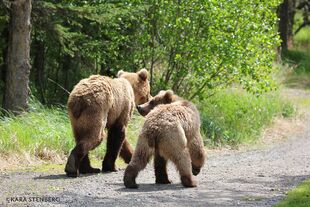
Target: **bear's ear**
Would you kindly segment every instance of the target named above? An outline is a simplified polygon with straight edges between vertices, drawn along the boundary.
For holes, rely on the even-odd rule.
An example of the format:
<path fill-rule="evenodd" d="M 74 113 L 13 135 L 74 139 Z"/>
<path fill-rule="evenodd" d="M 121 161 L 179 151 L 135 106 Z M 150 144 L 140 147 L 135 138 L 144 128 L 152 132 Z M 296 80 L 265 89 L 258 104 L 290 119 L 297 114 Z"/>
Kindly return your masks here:
<path fill-rule="evenodd" d="M 165 95 L 164 96 L 165 103 L 171 103 L 173 101 L 173 97 L 174 93 L 172 90 L 167 90 Z"/>
<path fill-rule="evenodd" d="M 121 70 L 119 72 L 118 70 L 117 77 L 118 78 L 120 78 L 121 75 L 125 73 L 123 72 L 125 71 Z"/>
<path fill-rule="evenodd" d="M 148 77 L 148 71 L 145 69 L 140 69 L 142 70 L 138 71 L 138 75 L 139 77 L 142 81 L 146 81 Z"/>

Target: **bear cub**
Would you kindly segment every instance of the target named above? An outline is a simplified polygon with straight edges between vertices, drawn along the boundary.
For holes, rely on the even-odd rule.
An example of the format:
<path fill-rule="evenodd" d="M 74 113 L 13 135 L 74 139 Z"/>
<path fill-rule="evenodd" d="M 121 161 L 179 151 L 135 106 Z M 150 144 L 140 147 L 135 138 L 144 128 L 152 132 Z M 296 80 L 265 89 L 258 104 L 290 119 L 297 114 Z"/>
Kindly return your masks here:
<path fill-rule="evenodd" d="M 145 168 L 151 156 L 154 155 L 154 164 L 156 183 L 163 184 L 167 184 L 171 183 L 167 174 L 167 160 L 171 160 L 175 165 L 179 172 L 182 184 L 186 187 L 197 187 L 197 182 L 192 175 L 197 175 L 204 163 L 206 155 L 200 131 L 200 120 L 199 113 L 195 105 L 188 101 L 184 100 L 176 95 L 170 90 L 166 91 L 161 91 L 147 103 L 137 106 L 138 111 L 142 115 L 147 117 L 140 133 L 135 151 L 131 160 L 125 171 L 124 178 L 124 185 L 128 188 L 137 188 L 136 179 L 139 172 Z"/>

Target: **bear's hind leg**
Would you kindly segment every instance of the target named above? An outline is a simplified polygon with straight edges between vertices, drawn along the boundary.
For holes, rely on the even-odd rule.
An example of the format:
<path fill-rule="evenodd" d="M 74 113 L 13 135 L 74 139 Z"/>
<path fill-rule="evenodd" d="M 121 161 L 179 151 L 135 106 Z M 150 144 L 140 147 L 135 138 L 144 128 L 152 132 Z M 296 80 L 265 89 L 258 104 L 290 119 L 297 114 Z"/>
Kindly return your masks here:
<path fill-rule="evenodd" d="M 176 151 L 172 154 L 170 158 L 172 161 L 176 166 L 180 174 L 181 178 L 182 185 L 185 187 L 196 187 L 197 185 L 197 181 L 195 180 L 194 179 L 192 175 L 191 162 L 190 155 L 187 148 L 180 152 Z"/>
<path fill-rule="evenodd" d="M 100 169 L 99 168 L 95 168 L 91 167 L 89 156 L 88 152 L 81 161 L 79 168 L 79 172 L 82 174 L 93 173 L 100 173 Z M 89 150 L 92 150 L 99 146 L 102 141 L 105 137 L 106 134 L 105 133 L 103 130 L 101 130 L 100 135 L 97 140 L 94 140 L 91 144 L 90 142 L 91 149 Z"/>
<path fill-rule="evenodd" d="M 86 172 L 90 170 L 90 165 L 88 155 L 89 151 L 92 150 L 100 144 L 103 138 L 104 134 L 103 128 L 105 128 L 108 111 L 102 111 L 101 107 L 97 104 L 93 104 L 85 107 L 77 119 L 74 115 L 70 114 L 72 113 L 70 107 L 68 108 L 69 112 L 69 115 L 75 139 L 76 145 L 74 149 L 72 150 L 67 162 L 65 169 L 67 176 L 72 177 L 78 177 L 80 172 Z M 85 158 L 83 157 L 88 156 Z"/>
<path fill-rule="evenodd" d="M 79 176 L 80 171 L 82 173 L 95 172 L 99 170 L 97 169 L 91 168 L 90 163 L 88 156 L 89 151 L 92 150 L 100 144 L 103 138 L 104 134 L 102 127 L 101 116 L 98 117 L 94 116 L 94 120 L 99 120 L 97 124 L 88 126 L 88 128 L 77 126 L 73 127 L 76 140 L 77 143 L 74 149 L 72 150 L 67 162 L 65 169 L 67 176 L 71 177 L 75 177 Z M 79 124 L 83 126 L 83 122 Z M 91 120 L 89 118 L 85 120 Z"/>
<path fill-rule="evenodd" d="M 107 147 L 107 151 L 102 164 L 102 171 L 105 172 L 109 172 L 117 171 L 115 167 L 115 162 L 118 155 L 121 147 L 125 138 L 125 126 L 119 124 L 115 124 L 108 130 Z"/>
<path fill-rule="evenodd" d="M 94 173 L 100 173 L 100 169 L 99 168 L 95 168 L 91 167 L 89 157 L 87 153 L 82 160 L 79 167 L 79 171 L 81 174 Z"/>
<path fill-rule="evenodd" d="M 169 184 L 172 182 L 168 179 L 167 170 L 167 160 L 159 154 L 158 150 L 156 149 L 154 161 L 155 176 L 156 180 L 155 182 L 158 184 Z"/>
<path fill-rule="evenodd" d="M 65 171 L 68 177 L 78 177 L 80 172 L 79 171 L 80 165 L 82 160 L 85 156 L 89 152 L 90 148 L 89 144 L 86 142 L 79 142 L 71 152 L 66 165 L 65 167 Z"/>

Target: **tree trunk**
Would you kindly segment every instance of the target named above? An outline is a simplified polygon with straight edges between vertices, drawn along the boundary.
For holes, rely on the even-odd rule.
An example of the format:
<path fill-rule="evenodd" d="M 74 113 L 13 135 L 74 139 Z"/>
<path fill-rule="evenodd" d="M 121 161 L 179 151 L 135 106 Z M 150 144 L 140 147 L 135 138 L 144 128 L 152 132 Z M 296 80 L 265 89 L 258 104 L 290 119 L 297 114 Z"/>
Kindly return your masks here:
<path fill-rule="evenodd" d="M 65 97 L 67 96 L 66 90 L 67 90 L 71 90 L 69 88 L 69 72 L 72 66 L 72 57 L 70 55 L 66 54 L 64 54 L 62 68 L 62 72 L 64 76 L 63 85 L 64 89 L 67 89 L 65 90 L 62 90 L 62 96 L 60 97 Z M 58 99 L 59 102 L 61 102 L 61 99 Z"/>
<path fill-rule="evenodd" d="M 16 1 L 10 1 L 11 5 L 10 15 L 9 36 L 7 62 L 6 85 L 5 93 L 4 108 L 16 114 L 28 109 L 29 87 L 28 89 L 30 69 L 31 68 L 30 61 L 30 39 L 31 25 L 30 21 L 31 15 L 31 0 L 18 0 Z"/>
<path fill-rule="evenodd" d="M 286 50 L 292 48 L 293 46 L 293 29 L 295 10 L 296 0 L 284 0 L 282 4 L 279 6 L 278 11 L 278 15 L 280 19 L 279 24 L 279 29 L 280 37 L 282 41 L 281 44 L 281 48 L 282 50 Z"/>
<path fill-rule="evenodd" d="M 2 51 L 2 55 L 3 61 L 2 65 L 0 67 L 0 82 L 1 80 L 4 84 L 4 90 L 2 91 L 5 91 L 5 83 L 6 75 L 7 59 L 8 45 L 6 44 Z M 8 24 L 4 29 L 2 33 L 2 37 L 3 36 L 6 43 L 8 43 L 9 37 Z M 2 104 L 4 103 L 5 97 L 5 93 L 3 93 L 2 96 Z"/>
<path fill-rule="evenodd" d="M 35 70 L 34 77 L 37 90 L 38 90 L 40 97 L 40 101 L 44 104 L 46 103 L 44 91 L 45 91 L 44 80 L 44 74 L 45 48 L 44 42 L 40 40 L 35 39 L 34 43 L 35 55 L 33 65 L 33 69 Z"/>

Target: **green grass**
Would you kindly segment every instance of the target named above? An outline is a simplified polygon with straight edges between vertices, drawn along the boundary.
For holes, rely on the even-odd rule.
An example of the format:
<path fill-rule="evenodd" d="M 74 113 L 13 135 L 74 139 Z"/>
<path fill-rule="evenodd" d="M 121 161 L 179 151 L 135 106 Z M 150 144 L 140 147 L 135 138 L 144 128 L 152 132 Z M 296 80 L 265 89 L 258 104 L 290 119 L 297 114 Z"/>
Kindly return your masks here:
<path fill-rule="evenodd" d="M 302 28 L 294 37 L 294 48 L 297 50 L 304 51 L 309 53 L 310 51 L 310 27 L 309 26 Z M 294 27 L 294 31 L 302 24 L 303 20 L 303 16 L 301 11 L 297 11 L 294 21 L 295 22 Z"/>
<path fill-rule="evenodd" d="M 201 129 L 205 138 L 206 144 L 213 145 L 226 144 L 235 145 L 239 143 L 250 141 L 258 138 L 263 127 L 269 124 L 274 116 L 280 116 L 289 117 L 294 114 L 295 108 L 288 102 L 282 100 L 278 93 L 265 94 L 259 97 L 246 93 L 240 90 L 224 90 L 207 100 L 197 104 L 201 113 L 202 125 Z M 4 116 L 0 117 L 0 132 L 1 136 L 0 143 L 0 154 L 28 154 L 44 160 L 53 160 L 53 156 L 58 155 L 67 155 L 75 144 L 66 110 L 64 107 L 47 107 L 42 105 L 36 101 L 31 101 L 31 108 L 29 112 L 19 116 Z M 127 137 L 132 146 L 134 147 L 144 121 L 143 117 L 134 113 L 127 130 Z M 106 149 L 106 141 L 104 140 L 102 144 L 89 154 L 94 161 L 103 159 Z"/>
<path fill-rule="evenodd" d="M 292 51 L 285 51 L 283 55 L 283 57 L 284 63 L 289 65 L 292 69 L 287 75 L 285 82 L 284 82 L 286 86 L 295 88 L 299 88 L 310 89 L 310 52 L 299 51 L 295 50 L 290 50 Z"/>
<path fill-rule="evenodd" d="M 54 155 L 67 155 L 74 146 L 75 144 L 69 119 L 65 107 L 48 107 L 44 106 L 37 101 L 31 100 L 30 107 L 30 111 L 19 116 L 14 116 L 6 113 L 7 116 L 0 116 L 0 155 L 20 154 L 21 155 L 25 153 L 36 157 L 40 159 L 47 160 L 51 159 Z M 141 127 L 143 123 L 144 118 L 138 115 L 134 114 L 132 119 L 128 127 L 127 137 L 130 143 L 134 146 Z M 104 140 L 100 146 L 90 153 L 93 159 L 102 159 L 105 153 L 106 145 L 106 140 Z"/>
<path fill-rule="evenodd" d="M 292 50 L 290 51 L 285 51 L 284 54 L 284 60 L 289 63 L 296 66 L 295 72 L 298 74 L 306 73 L 310 75 L 310 53 L 304 52 L 302 51 Z"/>
<path fill-rule="evenodd" d="M 258 137 L 263 127 L 269 124 L 273 117 L 280 115 L 286 117 L 292 116 L 295 110 L 292 104 L 282 100 L 277 93 L 268 94 L 257 97 L 238 90 L 222 91 L 204 102 L 198 104 L 201 113 L 202 125 L 202 131 L 204 135 L 206 143 L 213 145 L 224 144 L 230 144 L 234 145 L 242 142 L 254 140 Z M 63 155 L 67 155 L 74 146 L 74 141 L 69 120 L 65 108 L 61 107 L 46 107 L 35 101 L 31 101 L 31 112 L 18 116 L 9 116 L 0 118 L 0 132 L 1 136 L 0 145 L 0 154 L 20 153 L 21 154 L 25 152 L 43 159 L 47 159 L 46 150 Z M 134 146 L 145 118 L 135 114 L 129 124 L 127 132 L 127 137 L 130 143 Z M 101 159 L 105 153 L 105 140 L 103 143 L 91 153 L 92 158 Z"/>
<path fill-rule="evenodd" d="M 310 33 L 310 28 L 309 26 L 300 30 L 294 37 L 294 45 L 295 49 L 297 49 L 310 52 L 310 37 L 309 39 Z"/>
<path fill-rule="evenodd" d="M 293 104 L 281 98 L 278 91 L 262 95 L 258 97 L 237 89 L 233 90 L 230 90 L 224 90 L 218 93 L 206 101 L 198 103 L 200 110 L 202 123 L 201 130 L 204 135 L 206 144 L 211 145 L 220 145 L 225 144 L 234 145 L 245 142 L 254 141 L 258 139 L 263 127 L 268 125 L 275 116 L 289 117 L 295 114 L 295 109 Z"/>
<path fill-rule="evenodd" d="M 298 187 L 288 192 L 287 197 L 282 201 L 278 204 L 274 206 L 277 207 L 308 207 L 310 202 L 310 180 L 305 180 L 307 181 L 302 182 Z"/>
<path fill-rule="evenodd" d="M 42 106 L 39 102 L 31 101 L 30 107 L 30 112 L 19 116 L 8 115 L 8 116 L 0 116 L 0 133 L 1 137 L 0 142 L 0 153 L 8 154 L 13 153 L 21 153 L 26 152 L 26 153 L 39 155 L 46 149 L 53 150 L 57 153 L 67 153 L 73 145 L 72 133 L 65 109 L 60 107 L 52 107 L 50 108 Z"/>

